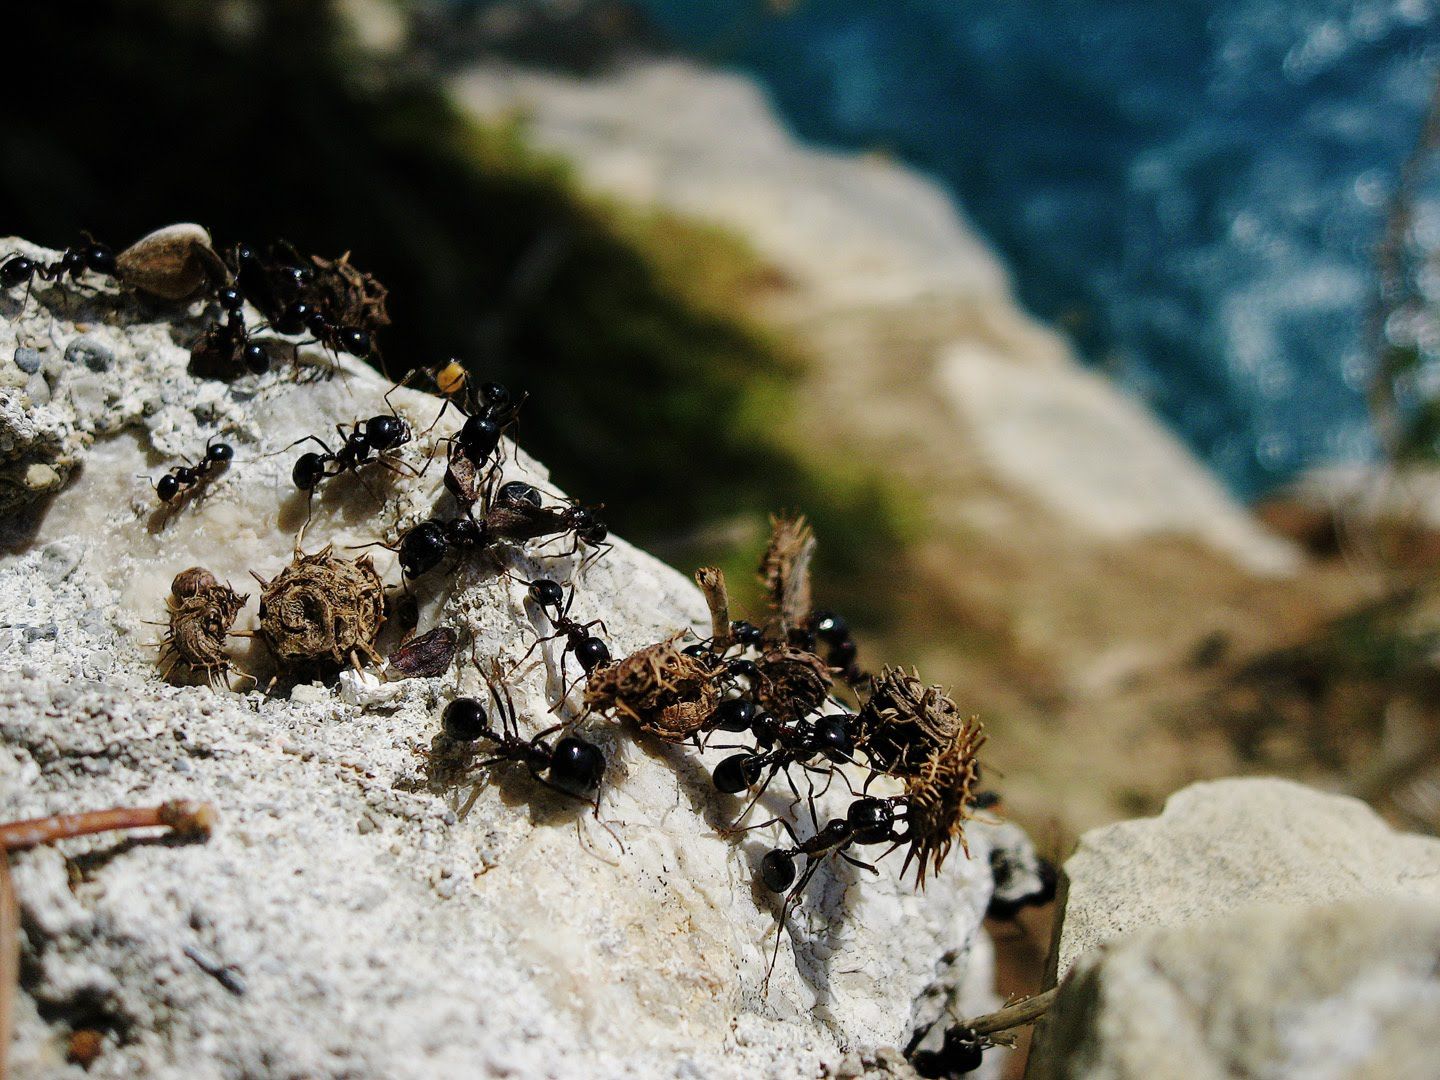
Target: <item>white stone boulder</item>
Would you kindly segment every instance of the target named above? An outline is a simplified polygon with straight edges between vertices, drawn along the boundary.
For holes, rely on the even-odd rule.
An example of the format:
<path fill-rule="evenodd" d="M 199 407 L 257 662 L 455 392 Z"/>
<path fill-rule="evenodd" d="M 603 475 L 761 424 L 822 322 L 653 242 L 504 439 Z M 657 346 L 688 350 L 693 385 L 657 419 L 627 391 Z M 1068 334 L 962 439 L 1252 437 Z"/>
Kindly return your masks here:
<path fill-rule="evenodd" d="M 1111 825 L 1087 833 L 1063 870 L 1064 910 L 1053 955 L 1061 993 L 1037 1035 L 1027 1074 L 1031 1079 L 1076 1078 L 1385 1077 L 1440 1075 L 1440 840 L 1395 832 L 1366 804 L 1277 779 L 1236 779 L 1193 785 L 1172 797 L 1159 817 Z"/>
<path fill-rule="evenodd" d="M 102 836 L 16 854 L 11 858 L 24 921 L 24 973 L 11 1063 L 16 1076 L 166 1077 L 810 1077 L 853 1050 L 902 1045 L 940 1001 L 962 1016 L 991 1006 L 989 945 L 979 927 L 991 891 L 986 827 L 970 829 L 971 859 L 955 855 L 923 894 L 898 879 L 900 859 L 883 859 L 877 880 L 837 861 L 821 872 L 784 930 L 769 992 L 763 986 L 780 904 L 756 884 L 755 863 L 776 837 L 770 828 L 729 841 L 717 833 L 741 805 L 714 792 L 707 773 L 720 755 L 663 745 L 601 720 L 585 725 L 610 762 L 599 815 L 536 786 L 520 766 L 497 768 L 479 785 L 435 786 L 426 767 L 443 704 L 458 692 L 482 693 L 467 644 L 446 676 L 387 684 L 351 676 L 340 686 L 302 685 L 287 697 L 162 682 L 154 649 L 172 575 L 198 563 L 252 596 L 235 629 L 255 627 L 254 571 L 270 578 L 288 561 L 309 507 L 289 477 L 303 435 L 334 441 L 335 426 L 386 412 L 387 381 L 343 358 L 334 378 L 298 380 L 287 366 L 227 384 L 190 377 L 187 348 L 200 308 L 162 308 L 115 294 L 40 286 L 30 298 L 0 293 L 0 474 L 12 487 L 0 581 L 0 820 L 186 797 L 213 802 L 221 825 L 206 844 Z M 515 573 L 577 580 L 576 617 L 604 618 L 615 655 L 707 621 L 699 593 L 685 577 L 622 541 L 588 570 L 535 548 L 505 553 Z M 485 559 L 453 558 L 418 584 L 422 630 L 444 623 L 473 638 L 477 656 L 516 664 L 545 625 L 518 585 Z M 375 467 L 327 481 L 315 494 L 305 550 L 386 542 L 446 503 L 438 460 L 420 477 Z M 223 431 L 236 460 L 179 507 L 163 509 L 149 483 Z M 525 732 L 553 724 L 561 656 L 554 644 L 535 652 L 513 683 Z M 105 1041 L 88 1075 L 63 1059 L 73 1027 L 99 1028 Z M 418 434 L 436 420 L 438 401 L 407 389 L 391 399 Z M 456 422 L 454 411 L 398 455 L 415 470 Z M 236 663 L 266 684 L 273 667 L 259 642 L 235 643 Z M 512 448 L 505 474 L 549 487 L 543 468 Z M 369 548 L 388 584 L 401 580 L 388 549 Z M 0 250 L 55 256 L 11 239 Z M 788 792 L 759 809 L 784 813 Z"/>

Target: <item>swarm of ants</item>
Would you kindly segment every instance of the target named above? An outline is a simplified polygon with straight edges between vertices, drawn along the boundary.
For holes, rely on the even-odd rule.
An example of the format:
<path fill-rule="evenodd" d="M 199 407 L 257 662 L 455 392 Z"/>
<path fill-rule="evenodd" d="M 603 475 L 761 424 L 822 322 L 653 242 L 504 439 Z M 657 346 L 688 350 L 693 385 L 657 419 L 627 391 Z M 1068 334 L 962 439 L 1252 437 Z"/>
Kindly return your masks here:
<path fill-rule="evenodd" d="M 296 491 L 311 500 L 319 487 L 348 474 L 364 485 L 374 468 L 420 476 L 440 454 L 451 510 L 432 514 L 385 544 L 397 557 L 406 594 L 419 579 L 467 561 L 486 561 L 516 586 L 541 620 L 530 651 L 511 666 L 470 653 L 486 697 L 454 696 L 437 717 L 437 742 L 466 777 L 519 765 L 541 787 L 590 805 L 598 819 L 607 759 L 580 726 L 598 720 L 636 736 L 701 750 L 729 749 L 710 774 L 717 795 L 745 799 L 726 834 L 776 826 L 784 839 L 764 852 L 755 870 L 762 888 L 783 897 L 765 982 L 776 964 L 783 925 L 820 869 L 835 860 L 875 874 L 875 862 L 903 849 L 903 867 L 922 888 L 957 846 L 968 855 L 964 824 L 990 796 L 978 790 L 984 731 L 945 692 L 898 668 L 866 673 L 846 619 L 813 606 L 810 568 L 817 541 L 803 517 L 776 517 L 759 572 L 769 609 L 755 621 L 732 618 L 724 574 L 706 567 L 695 575 L 710 611 L 709 635 L 682 631 L 614 657 L 603 620 L 571 616 L 582 572 L 612 548 L 600 508 L 559 499 L 522 480 L 505 480 L 506 436 L 514 437 L 524 397 L 495 382 L 476 383 L 458 359 L 411 372 L 395 386 L 426 382 L 444 400 L 439 417 L 422 433 L 394 410 L 337 426 L 333 442 L 307 434 L 289 473 Z M 20 254 L 0 257 L 0 290 L 83 283 L 88 276 L 106 277 L 166 301 L 203 299 L 207 320 L 190 348 L 192 374 L 227 380 L 267 376 L 274 360 L 307 345 L 376 361 L 379 332 L 389 323 L 384 286 L 343 256 L 301 256 L 290 244 L 235 244 L 218 252 L 199 226 L 171 226 L 120 252 L 85 236 L 48 264 Z M 294 561 L 262 584 L 259 634 L 281 668 L 308 674 L 383 662 L 375 643 L 390 610 L 371 558 L 301 553 L 298 540 Z M 164 676 L 182 668 L 207 682 L 228 681 L 233 666 L 224 645 L 245 599 L 199 567 L 175 577 L 159 660 Z M 558 642 L 559 692 L 549 722 L 527 735 L 509 683 L 533 651 Z M 448 671 L 458 653 L 459 635 L 444 626 L 416 636 L 407 620 L 406 638 L 390 658 L 387 677 L 436 677 Z M 235 451 L 215 434 L 197 462 L 174 465 L 152 483 L 158 500 L 171 510 L 233 463 Z M 778 779 L 789 790 L 791 813 L 747 825 L 752 811 Z M 463 417 L 452 435 L 432 440 L 423 467 L 403 460 L 452 407 Z M 568 577 L 519 575 L 510 568 L 516 555 L 572 566 Z M 838 783 L 850 794 L 844 811 L 821 822 L 816 800 Z M 957 1036 L 952 1072 L 978 1066 L 981 1043 Z M 1007 894 L 1007 911 L 1047 898 Z"/>

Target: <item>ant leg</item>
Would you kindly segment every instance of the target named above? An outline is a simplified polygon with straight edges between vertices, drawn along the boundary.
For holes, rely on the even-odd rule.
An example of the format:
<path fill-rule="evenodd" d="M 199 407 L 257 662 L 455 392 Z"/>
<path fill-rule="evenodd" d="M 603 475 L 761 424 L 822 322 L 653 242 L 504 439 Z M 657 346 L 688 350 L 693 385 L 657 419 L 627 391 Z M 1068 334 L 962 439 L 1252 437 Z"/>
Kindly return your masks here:
<path fill-rule="evenodd" d="M 785 923 L 791 911 L 798 907 L 800 897 L 814 874 L 819 864 L 819 858 L 808 858 L 806 867 L 793 887 L 787 893 L 777 921 L 774 945 L 762 985 L 762 993 L 768 993 L 769 982 L 778 958 L 778 953 L 781 935 L 784 931 Z"/>
<path fill-rule="evenodd" d="M 511 671 L 518 669 L 525 663 L 538 647 L 544 643 L 558 638 L 563 636 L 563 631 L 558 631 L 546 636 L 537 637 L 529 649 L 514 666 Z"/>
<path fill-rule="evenodd" d="M 846 862 L 857 867 L 878 875 L 878 870 L 874 865 L 855 858 L 843 851 L 836 852 Z"/>
<path fill-rule="evenodd" d="M 765 778 L 754 795 L 742 811 L 724 832 L 741 831 L 738 827 L 764 794 L 779 768 L 779 764 L 771 764 L 769 773 Z"/>

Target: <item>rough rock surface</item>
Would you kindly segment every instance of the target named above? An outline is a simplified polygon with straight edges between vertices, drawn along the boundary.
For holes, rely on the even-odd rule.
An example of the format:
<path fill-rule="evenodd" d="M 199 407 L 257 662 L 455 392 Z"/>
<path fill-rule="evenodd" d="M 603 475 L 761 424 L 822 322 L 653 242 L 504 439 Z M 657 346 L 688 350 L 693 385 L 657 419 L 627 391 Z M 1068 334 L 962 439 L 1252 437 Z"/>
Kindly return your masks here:
<path fill-rule="evenodd" d="M 196 330 L 198 308 L 156 310 L 103 290 L 65 293 L 42 287 L 27 302 L 0 296 L 0 444 L 9 462 L 52 469 L 38 490 L 64 489 L 8 520 L 0 569 L 0 820 L 186 796 L 214 801 L 222 824 L 208 844 L 95 837 L 12 857 L 24 921 L 24 969 L 13 1063 L 18 1077 L 83 1075 L 63 1057 L 72 1026 L 106 1033 L 90 1076 L 811 1076 L 848 1052 L 901 1044 L 940 1002 L 961 1015 L 991 1006 L 989 944 L 978 928 L 990 891 L 986 827 L 970 830 L 971 859 L 953 858 L 923 895 L 897 880 L 900 859 L 883 860 L 877 881 L 838 863 L 820 874 L 786 929 L 768 994 L 761 989 L 779 905 L 753 883 L 769 829 L 727 842 L 716 831 L 740 806 L 713 793 L 702 758 L 597 721 L 587 728 L 611 762 L 600 815 L 537 788 L 521 770 L 498 769 L 478 787 L 432 784 L 426 764 L 442 704 L 457 692 L 481 693 L 468 651 L 447 676 L 383 684 L 346 674 L 339 688 L 302 683 L 286 697 L 162 683 L 154 649 L 172 575 L 197 563 L 246 592 L 251 569 L 269 578 L 289 559 L 308 506 L 289 480 L 298 438 L 386 411 L 383 379 L 347 360 L 334 378 L 298 380 L 287 367 L 227 384 L 191 379 L 184 344 Z M 604 617 L 616 654 L 706 620 L 701 596 L 682 575 L 622 542 L 584 573 L 573 614 Z M 386 541 L 445 501 L 438 462 L 421 478 L 375 466 L 322 484 L 303 538 L 305 551 Z M 421 629 L 444 623 L 473 636 L 477 655 L 517 663 L 543 623 L 516 583 L 474 559 L 453 561 L 420 583 Z M 162 509 L 147 479 L 198 453 L 217 431 L 235 446 L 235 462 L 176 509 Z M 523 731 L 547 727 L 560 680 L 555 645 L 535 652 L 513 682 Z M 579 577 L 576 565 L 533 549 L 509 553 L 516 574 Z M 436 418 L 435 400 L 406 390 L 391 399 L 418 433 Z M 417 469 L 436 439 L 455 428 L 454 411 L 399 455 Z M 271 663 L 255 641 L 233 650 L 241 668 L 268 682 Z M 506 476 L 547 484 L 539 465 L 512 450 Z M 380 573 L 399 583 L 392 553 L 372 547 Z M 253 598 L 236 629 L 254 629 Z M 0 250 L 39 250 L 10 240 Z"/>
<path fill-rule="evenodd" d="M 1440 905 L 1415 906 L 1387 898 L 1322 907 L 1260 905 L 1220 920 L 1133 935 L 1079 961 L 1050 1016 L 1045 1047 L 1032 1055 L 1027 1080 L 1252 1080 L 1432 1077 L 1440 1074 L 1440 985 L 1434 958 L 1440 954 Z"/>
<path fill-rule="evenodd" d="M 1440 903 L 1440 840 L 1395 832 L 1364 802 L 1276 779 L 1232 779 L 1193 785 L 1170 797 L 1161 816 L 1119 823 L 1087 832 L 1064 867 L 1066 897 L 1056 953 L 1056 973 L 1063 978 L 1080 955 L 1134 931 L 1226 917 L 1245 905 L 1267 903 L 1307 906 L 1373 898 Z"/>

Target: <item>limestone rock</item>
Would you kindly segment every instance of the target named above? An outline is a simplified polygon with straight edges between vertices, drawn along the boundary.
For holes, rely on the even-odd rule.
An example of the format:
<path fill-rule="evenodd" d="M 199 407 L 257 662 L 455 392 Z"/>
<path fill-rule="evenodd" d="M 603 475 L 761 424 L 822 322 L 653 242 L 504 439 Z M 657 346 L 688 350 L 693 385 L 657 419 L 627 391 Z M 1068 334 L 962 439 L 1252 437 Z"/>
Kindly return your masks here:
<path fill-rule="evenodd" d="M 251 569 L 268 579 L 289 562 L 302 524 L 305 551 L 387 542 L 446 502 L 438 464 L 419 475 L 436 440 L 456 429 L 454 410 L 398 454 L 406 467 L 331 478 L 308 500 L 290 481 L 295 439 L 386 412 L 380 376 L 342 357 L 333 378 L 299 380 L 288 366 L 226 384 L 192 379 L 185 344 L 199 331 L 198 307 L 168 323 L 106 287 L 88 293 L 52 288 L 1 298 L 0 363 L 35 348 L 53 397 L 45 406 L 0 388 L 0 479 L 38 463 L 70 481 L 57 495 L 7 519 L 0 582 L 0 819 L 191 797 L 214 802 L 221 825 L 204 845 L 91 838 L 14 856 L 26 961 L 12 1064 L 18 1077 L 83 1075 L 63 1059 L 71 1024 L 105 1033 L 89 1077 L 427 1077 L 468 1075 L 810 1077 L 848 1053 L 902 1045 L 939 1000 L 963 1015 L 990 1008 L 988 945 L 979 927 L 991 891 L 986 825 L 970 830 L 971 859 L 953 858 L 922 895 L 899 879 L 900 859 L 884 859 L 876 880 L 838 862 L 821 872 L 785 931 L 768 995 L 761 990 L 779 903 L 755 885 L 755 862 L 774 839 L 764 830 L 730 842 L 716 833 L 741 804 L 716 795 L 707 774 L 719 756 L 642 739 L 616 724 L 587 724 L 610 763 L 599 816 L 537 787 L 522 770 L 497 769 L 477 787 L 432 783 L 426 764 L 443 704 L 458 692 L 483 693 L 468 654 L 518 663 L 544 623 L 496 564 L 455 558 L 416 585 L 421 629 L 448 624 L 467 642 L 449 674 L 387 683 L 351 675 L 338 687 L 305 683 L 287 697 L 163 683 L 155 663 L 171 578 L 197 564 L 243 592 Z M 604 617 L 615 656 L 707 620 L 703 600 L 688 579 L 620 540 L 588 570 L 533 548 L 507 554 L 515 574 L 576 580 L 575 617 Z M 535 651 L 512 682 L 524 731 L 547 727 L 562 682 L 557 644 Z M 147 478 L 198 454 L 217 431 L 236 449 L 232 464 L 171 507 L 161 506 Z M 405 390 L 391 399 L 417 434 L 436 420 L 439 402 Z M 274 666 L 256 640 L 232 649 L 238 667 L 267 683 Z M 550 487 L 541 466 L 509 446 L 506 476 Z M 372 546 L 376 568 L 393 587 L 400 581 L 392 552 Z M 65 359 L 78 339 L 106 368 Z M 253 600 L 235 629 L 255 630 Z M 788 792 L 760 809 L 783 812 Z M 0 249 L 40 252 L 15 240 Z"/>
<path fill-rule="evenodd" d="M 1129 936 L 1078 961 L 1049 1018 L 1046 1046 L 1032 1056 L 1027 1080 L 1224 1080 L 1299 1077 L 1328 1080 L 1440 1076 L 1440 981 L 1434 959 L 1440 952 L 1440 906 L 1408 904 L 1385 895 L 1362 902 L 1319 907 L 1260 905 L 1223 918 Z"/>
<path fill-rule="evenodd" d="M 1062 978 L 1081 955 L 1132 932 L 1153 927 L 1169 927 L 1228 916 L 1245 905 L 1271 903 L 1307 906 L 1373 898 L 1440 903 L 1440 840 L 1395 832 L 1364 802 L 1276 779 L 1231 779 L 1192 785 L 1171 797 L 1160 817 L 1118 823 L 1087 832 L 1064 867 L 1067 891 L 1056 955 L 1057 975 Z"/>

